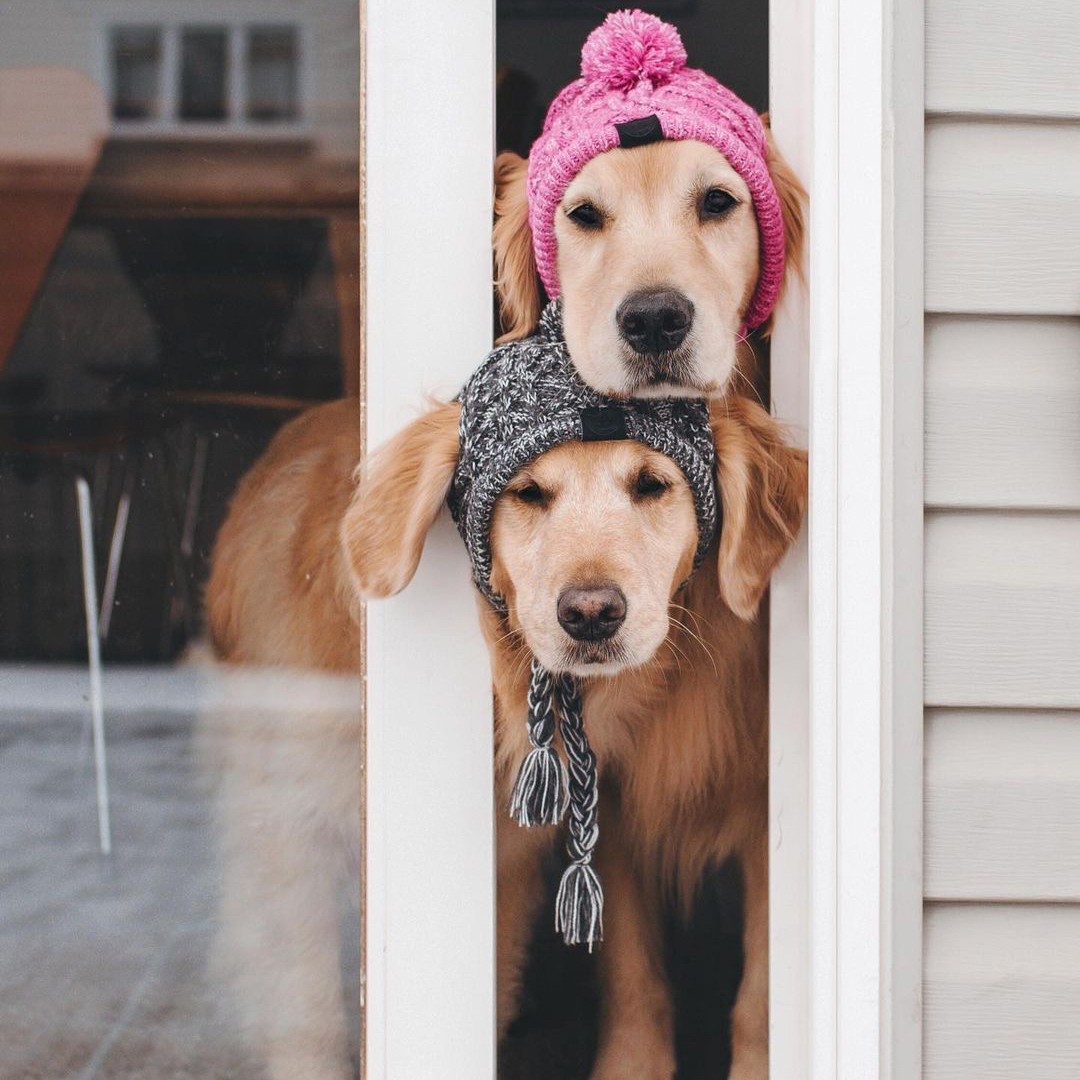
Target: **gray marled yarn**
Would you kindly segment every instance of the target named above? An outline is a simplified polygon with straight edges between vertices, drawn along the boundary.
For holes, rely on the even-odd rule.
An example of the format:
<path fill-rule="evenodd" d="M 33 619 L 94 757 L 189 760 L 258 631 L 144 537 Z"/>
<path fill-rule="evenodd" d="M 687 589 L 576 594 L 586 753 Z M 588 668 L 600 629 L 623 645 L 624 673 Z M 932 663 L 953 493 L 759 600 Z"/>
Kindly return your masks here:
<path fill-rule="evenodd" d="M 557 724 L 554 699 L 555 691 L 553 677 L 533 658 L 527 705 L 530 749 L 523 760 L 509 806 L 510 815 L 520 825 L 527 827 L 535 825 L 555 825 L 559 823 L 566 808 L 569 792 L 567 772 L 553 743 Z"/>
<path fill-rule="evenodd" d="M 536 336 L 502 346 L 490 354 L 461 390 L 460 453 L 447 502 L 468 550 L 477 587 L 499 611 L 505 611 L 505 602 L 491 587 L 490 521 L 496 500 L 518 470 L 554 446 L 582 439 L 581 410 L 593 408 L 615 409 L 624 414 L 628 436 L 671 458 L 684 472 L 694 497 L 700 533 L 695 567 L 711 544 L 718 528 L 718 507 L 714 483 L 715 450 L 707 405 L 702 399 L 617 399 L 598 394 L 580 379 L 569 357 L 563 336 L 560 301 L 554 301 L 544 310 Z"/>
<path fill-rule="evenodd" d="M 616 399 L 597 394 L 580 379 L 569 358 L 562 331 L 561 306 L 557 300 L 546 307 L 536 336 L 495 349 L 461 390 L 460 453 L 447 501 L 469 554 L 477 587 L 498 611 L 506 613 L 505 601 L 491 586 L 490 522 L 495 503 L 517 471 L 551 448 L 585 437 L 583 411 L 602 410 L 604 419 L 591 438 L 633 438 L 674 460 L 685 474 L 695 501 L 699 532 L 695 568 L 708 549 L 719 528 L 719 510 L 714 483 L 715 451 L 706 402 L 699 399 Z M 555 825 L 569 807 L 567 848 L 571 861 L 561 880 L 556 902 L 556 926 L 568 944 L 593 944 L 602 940 L 603 891 L 591 859 L 599 836 L 597 762 L 585 734 L 580 686 L 574 677 L 565 673 L 556 680 L 534 658 L 528 696 L 528 728 L 531 748 L 522 761 L 510 804 L 510 815 L 523 826 Z M 569 769 L 565 769 L 555 746 L 556 698 Z M 609 428 L 613 416 L 622 422 Z"/>
<path fill-rule="evenodd" d="M 584 729 L 581 690 L 577 680 L 572 675 L 564 674 L 557 679 L 556 688 L 562 720 L 562 735 L 569 762 L 568 778 L 570 791 L 567 848 L 571 861 L 561 879 L 556 900 L 555 926 L 567 944 L 586 944 L 590 947 L 603 939 L 603 890 L 599 879 L 591 864 L 594 850 L 599 837 L 598 810 L 598 780 L 595 755 L 588 743 Z"/>

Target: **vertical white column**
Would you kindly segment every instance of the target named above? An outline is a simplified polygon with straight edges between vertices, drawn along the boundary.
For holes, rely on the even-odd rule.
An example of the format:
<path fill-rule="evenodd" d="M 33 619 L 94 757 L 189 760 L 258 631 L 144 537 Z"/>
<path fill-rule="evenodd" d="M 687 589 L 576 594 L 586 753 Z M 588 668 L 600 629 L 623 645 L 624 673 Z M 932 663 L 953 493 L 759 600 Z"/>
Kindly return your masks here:
<path fill-rule="evenodd" d="M 923 706 L 924 394 L 924 360 L 925 6 L 923 0 L 895 3 L 883 37 L 886 68 L 883 136 L 885 201 L 883 234 L 885 277 L 883 440 L 887 455 L 883 472 L 883 509 L 886 521 L 883 551 L 884 646 L 882 779 L 883 981 L 883 1076 L 890 1080 L 922 1080 L 924 710 Z"/>
<path fill-rule="evenodd" d="M 837 681 L 835 736 L 836 774 L 837 1076 L 849 1080 L 873 1080 L 881 1076 L 882 1026 L 886 972 L 882 947 L 884 892 L 889 886 L 882 873 L 882 795 L 884 734 L 883 659 L 886 610 L 883 556 L 887 521 L 882 493 L 886 463 L 883 412 L 887 363 L 884 335 L 886 313 L 884 108 L 886 99 L 885 26 L 887 0 L 837 0 L 837 266 L 838 296 L 837 313 L 836 450 L 837 462 L 836 545 Z"/>
<path fill-rule="evenodd" d="M 809 567 L 794 554 L 773 582 L 771 695 L 772 929 L 772 1064 L 774 1075 L 822 1080 L 916 1080 L 919 1074 L 921 735 L 921 365 L 922 3 L 894 4 L 887 0 L 772 0 L 771 112 L 781 146 L 810 189 L 809 293 L 805 304 L 788 299 L 774 338 L 773 389 L 776 412 L 798 424 L 807 418 L 811 456 Z"/>
<path fill-rule="evenodd" d="M 810 319 L 809 323 L 811 490 L 809 583 L 810 603 L 808 1074 L 811 1080 L 918 1080 L 920 1019 L 921 621 L 921 75 L 922 61 L 921 4 L 878 0 L 812 0 L 811 154 Z"/>
<path fill-rule="evenodd" d="M 417 577 L 400 597 L 368 607 L 367 699 L 366 1076 L 371 1080 L 491 1080 L 494 1076 L 494 921 L 491 693 L 486 653 L 479 634 L 464 549 L 445 516 L 429 540 Z M 419 411 L 425 393 L 453 394 L 491 346 L 491 247 L 494 44 L 493 0 L 448 5 L 434 0 L 368 0 L 366 7 L 366 342 L 369 445 L 376 446 Z"/>
<path fill-rule="evenodd" d="M 811 862 L 808 808 L 810 804 L 810 640 L 807 524 L 800 541 L 774 575 L 770 590 L 770 1063 L 772 1076 L 803 1080 L 809 1075 L 809 1029 L 812 994 L 809 981 L 810 927 L 809 887 Z M 813 0 L 773 0 L 770 13 L 770 71 L 769 110 L 774 138 L 787 161 L 809 188 L 812 168 L 812 56 Z M 792 280 L 777 315 L 771 347 L 771 384 L 773 412 L 787 424 L 799 445 L 809 446 L 809 298 L 805 283 Z"/>
<path fill-rule="evenodd" d="M 813 1080 L 838 1080 L 838 960 L 837 769 L 838 629 L 838 408 L 839 206 L 837 201 L 839 128 L 837 115 L 838 75 L 838 0 L 814 0 L 812 40 L 813 57 L 811 139 L 812 144 L 809 277 L 810 297 L 810 469 L 811 501 L 809 547 L 811 651 L 810 722 L 810 915 L 809 1077 Z"/>

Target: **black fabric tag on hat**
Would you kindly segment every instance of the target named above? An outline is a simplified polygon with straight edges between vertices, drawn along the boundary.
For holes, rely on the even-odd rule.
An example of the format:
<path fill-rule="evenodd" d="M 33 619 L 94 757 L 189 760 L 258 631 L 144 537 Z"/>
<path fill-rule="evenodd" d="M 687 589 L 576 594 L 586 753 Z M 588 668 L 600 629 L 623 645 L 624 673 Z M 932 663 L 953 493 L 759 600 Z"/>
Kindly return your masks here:
<path fill-rule="evenodd" d="M 621 409 L 606 407 L 590 407 L 580 410 L 582 437 L 583 442 L 596 441 L 621 440 L 628 438 L 625 412 Z"/>
<path fill-rule="evenodd" d="M 655 114 L 622 123 L 614 124 L 619 135 L 620 147 L 625 148 L 631 148 L 663 140 L 665 137 L 658 117 Z"/>

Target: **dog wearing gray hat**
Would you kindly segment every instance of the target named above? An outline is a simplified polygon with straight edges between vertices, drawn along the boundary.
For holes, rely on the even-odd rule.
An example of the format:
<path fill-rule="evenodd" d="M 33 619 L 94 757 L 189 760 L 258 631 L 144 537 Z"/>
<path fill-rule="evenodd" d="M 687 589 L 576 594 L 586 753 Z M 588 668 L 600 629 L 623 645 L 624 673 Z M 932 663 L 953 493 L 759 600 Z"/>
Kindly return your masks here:
<path fill-rule="evenodd" d="M 419 418 L 366 462 L 341 527 L 342 549 L 358 593 L 368 600 L 391 595 L 409 584 L 427 532 L 447 497 L 471 560 L 495 686 L 497 799 L 505 806 L 498 830 L 498 995 L 500 1032 L 515 1015 L 524 960 L 542 896 L 542 865 L 554 845 L 564 837 L 568 859 L 556 903 L 555 922 L 568 944 L 599 946 L 603 1024 L 592 1080 L 671 1078 L 675 1069 L 673 1013 L 662 953 L 662 913 L 672 906 L 686 916 L 705 873 L 735 856 L 744 888 L 744 972 L 733 1015 L 733 1078 L 765 1080 L 768 1068 L 767 733 L 766 625 L 757 615 L 770 575 L 798 534 L 806 501 L 806 454 L 787 445 L 782 427 L 759 406 L 745 398 L 633 400 L 601 396 L 583 383 L 569 360 L 557 301 L 544 310 L 537 335 L 496 349 L 454 400 Z"/>

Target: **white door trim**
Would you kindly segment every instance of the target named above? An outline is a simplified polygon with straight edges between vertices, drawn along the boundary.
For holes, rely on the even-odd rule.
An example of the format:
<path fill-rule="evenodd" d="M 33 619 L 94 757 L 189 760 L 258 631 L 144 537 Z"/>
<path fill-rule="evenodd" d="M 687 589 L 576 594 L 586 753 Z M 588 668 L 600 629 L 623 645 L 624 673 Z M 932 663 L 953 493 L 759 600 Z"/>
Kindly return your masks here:
<path fill-rule="evenodd" d="M 918 1080 L 921 1048 L 922 8 L 917 0 L 773 0 L 771 97 L 777 138 L 812 192 L 808 294 L 788 299 L 774 341 L 773 382 L 777 411 L 808 436 L 812 457 L 808 551 L 796 552 L 774 582 L 772 617 L 772 1075 L 790 1080 Z M 490 689 L 461 547 L 445 528 L 433 537 L 412 590 L 369 611 L 366 934 L 366 1075 L 373 1080 L 410 1080 L 418 1076 L 488 1080 L 494 1077 L 492 843 Z M 419 391 L 453 392 L 490 342 L 490 156 L 461 149 L 492 145 L 493 0 L 441 6 L 425 0 L 367 0 L 367 401 L 372 446 L 396 430 L 418 405 Z"/>
<path fill-rule="evenodd" d="M 922 548 L 922 4 L 895 0 L 773 0 L 771 103 L 777 137 L 811 190 L 808 300 L 788 305 L 774 345 L 773 386 L 777 410 L 809 431 L 811 482 L 808 563 L 792 558 L 774 584 L 772 679 L 772 1075 L 823 1080 L 917 1080 L 921 1070 Z M 792 637 L 805 627 L 806 662 L 801 665 Z"/>
<path fill-rule="evenodd" d="M 487 654 L 478 628 L 465 551 L 445 516 L 428 541 L 417 577 L 400 597 L 368 605 L 366 778 L 365 1001 L 366 1076 L 371 1080 L 494 1080 L 494 917 L 492 699 Z M 366 0 L 366 292 L 367 420 L 369 444 L 376 447 L 422 409 L 424 392 L 451 397 L 492 344 L 491 232 L 494 89 L 494 0 L 449 4 L 420 0 Z"/>

